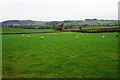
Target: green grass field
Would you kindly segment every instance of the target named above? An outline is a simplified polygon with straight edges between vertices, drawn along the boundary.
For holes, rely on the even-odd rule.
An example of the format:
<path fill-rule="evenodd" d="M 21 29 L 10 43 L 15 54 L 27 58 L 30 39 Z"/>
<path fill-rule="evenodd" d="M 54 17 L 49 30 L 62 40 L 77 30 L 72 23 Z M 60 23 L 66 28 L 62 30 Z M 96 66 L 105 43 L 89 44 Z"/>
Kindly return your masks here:
<path fill-rule="evenodd" d="M 120 29 L 120 26 L 103 26 L 101 27 L 88 27 L 82 28 L 82 30 L 91 29 L 98 29 L 111 28 L 118 28 L 119 27 Z M 79 28 L 75 28 L 73 29 L 65 29 L 68 30 L 79 30 Z"/>
<path fill-rule="evenodd" d="M 0 45 L 0 80 L 2 77 L 2 45 Z M 2 35 L 0 35 L 0 44 L 2 44 Z"/>
<path fill-rule="evenodd" d="M 2 32 L 0 32 L 1 33 L 24 33 L 37 32 L 49 32 L 56 31 L 58 30 L 48 29 L 26 29 L 14 28 L 6 27 L 2 27 Z"/>
<path fill-rule="evenodd" d="M 0 27 L 0 29 L 2 29 L 0 32 L 1 33 L 25 33 L 38 32 L 53 32 L 55 31 L 60 32 L 58 30 L 50 29 L 24 29 L 16 28 L 4 27 Z M 110 26 L 107 26 L 103 27 L 90 27 L 82 28 L 82 30 L 87 29 L 95 29 L 108 28 L 118 28 L 120 26 L 114 26 L 108 27 Z M 79 28 L 75 28 L 73 29 L 64 29 L 67 30 L 79 30 Z"/>
<path fill-rule="evenodd" d="M 118 78 L 118 40 L 116 36 L 117 33 L 94 33 L 88 34 L 90 33 L 83 33 L 67 32 L 65 33 L 56 33 L 36 34 L 25 34 L 25 36 L 21 34 L 7 35 L 3 35 L 2 37 L 3 43 L 2 41 L 3 53 L 2 52 L 3 59 L 3 78 Z M 79 37 L 78 39 L 75 38 L 76 34 L 80 36 Z M 44 39 L 40 39 L 40 35 L 44 37 Z M 31 37 L 27 38 L 26 36 L 28 35 Z M 101 38 L 104 34 L 105 38 Z"/>

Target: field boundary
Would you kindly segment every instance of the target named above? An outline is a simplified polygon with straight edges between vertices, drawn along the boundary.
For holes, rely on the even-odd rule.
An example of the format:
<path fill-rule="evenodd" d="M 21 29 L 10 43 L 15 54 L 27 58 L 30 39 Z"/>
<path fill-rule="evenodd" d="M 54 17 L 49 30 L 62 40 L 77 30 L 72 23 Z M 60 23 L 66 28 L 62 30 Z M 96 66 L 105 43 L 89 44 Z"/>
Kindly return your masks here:
<path fill-rule="evenodd" d="M 0 35 L 11 34 L 31 34 L 44 33 L 54 33 L 67 32 L 75 32 L 88 33 L 100 33 L 113 32 L 120 32 L 120 28 L 106 28 L 102 29 L 94 29 L 80 30 L 62 30 L 49 32 L 25 32 L 19 33 L 21 32 L 17 33 L 0 33 Z"/>
<path fill-rule="evenodd" d="M 0 33 L 0 35 L 11 34 L 31 34 L 44 33 L 61 33 L 57 31 L 53 31 L 55 32 L 35 32 L 23 33 Z"/>
<path fill-rule="evenodd" d="M 82 30 L 65 30 L 63 31 L 70 32 L 76 32 L 89 33 L 99 33 L 112 32 L 120 32 L 120 28 L 106 28 L 102 29 L 94 29 Z"/>

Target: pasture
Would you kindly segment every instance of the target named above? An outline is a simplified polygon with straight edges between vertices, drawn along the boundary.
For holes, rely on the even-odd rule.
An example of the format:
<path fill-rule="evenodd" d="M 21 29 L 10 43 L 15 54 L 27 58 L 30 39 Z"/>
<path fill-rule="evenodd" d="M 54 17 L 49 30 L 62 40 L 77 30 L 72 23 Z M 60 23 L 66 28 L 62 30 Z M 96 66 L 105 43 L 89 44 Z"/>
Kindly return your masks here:
<path fill-rule="evenodd" d="M 3 50 L 2 48 L 3 64 L 3 78 L 118 78 L 118 38 L 115 36 L 119 33 L 90 33 L 92 34 L 86 33 L 68 32 L 62 33 L 54 33 L 34 34 L 26 34 L 23 36 L 22 34 L 6 35 L 2 35 L 2 40 L 3 40 L 2 44 Z M 76 40 L 76 35 L 80 37 Z M 40 37 L 44 37 L 44 39 L 40 39 Z M 31 36 L 29 38 L 25 37 L 27 36 Z M 101 36 L 105 36 L 104 38 Z"/>
<path fill-rule="evenodd" d="M 82 30 L 93 29 L 98 29 L 111 28 L 119 28 L 120 26 L 99 26 L 97 27 L 87 27 L 81 28 Z M 72 29 L 65 29 L 68 30 L 79 30 L 79 28 L 74 28 Z"/>
<path fill-rule="evenodd" d="M 25 33 L 38 32 L 50 32 L 55 31 L 57 30 L 49 29 L 26 29 L 14 28 L 6 27 L 2 27 L 2 31 L 0 31 L 0 33 Z"/>

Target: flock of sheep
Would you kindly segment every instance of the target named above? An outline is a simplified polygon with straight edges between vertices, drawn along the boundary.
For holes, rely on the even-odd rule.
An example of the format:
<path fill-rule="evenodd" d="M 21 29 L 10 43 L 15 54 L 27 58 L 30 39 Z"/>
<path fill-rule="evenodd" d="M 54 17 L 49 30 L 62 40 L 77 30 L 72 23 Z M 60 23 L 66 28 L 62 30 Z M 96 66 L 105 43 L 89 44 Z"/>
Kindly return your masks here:
<path fill-rule="evenodd" d="M 40 39 L 44 39 L 44 37 L 40 37 Z M 28 38 L 31 36 L 28 36 L 30 35 L 26 36 Z M 24 33 L 23 36 L 25 36 Z"/>
<path fill-rule="evenodd" d="M 77 33 L 75 37 L 77 39 L 79 39 L 80 37 Z M 102 34 L 102 38 L 105 38 L 107 36 L 103 35 Z M 44 39 L 43 35 L 42 37 L 41 35 L 40 39 Z M 29 38 L 31 36 L 28 35 L 25 37 Z M 25 34 L 22 35 L 25 36 Z M 115 36 L 118 37 L 118 35 Z M 83 34 L 82 33 L 82 35 L 83 35 Z"/>
<path fill-rule="evenodd" d="M 75 38 L 78 39 L 79 37 L 79 35 L 77 33 Z M 104 34 L 102 37 L 103 38 L 105 38 Z"/>

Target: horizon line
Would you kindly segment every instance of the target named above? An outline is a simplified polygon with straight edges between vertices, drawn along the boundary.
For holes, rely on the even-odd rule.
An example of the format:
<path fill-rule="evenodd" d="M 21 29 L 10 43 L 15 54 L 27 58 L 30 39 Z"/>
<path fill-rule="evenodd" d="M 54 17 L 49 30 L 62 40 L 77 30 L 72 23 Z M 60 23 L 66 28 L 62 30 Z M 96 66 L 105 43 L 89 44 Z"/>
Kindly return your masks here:
<path fill-rule="evenodd" d="M 38 21 L 75 21 L 82 20 L 86 20 L 84 19 L 71 19 L 59 20 L 40 20 L 28 19 L 9 19 L 7 20 L 1 20 L 0 22 L 8 21 L 13 20 L 19 20 L 20 21 L 25 20 Z M 85 18 L 87 19 L 91 19 L 104 20 L 120 20 L 118 19 L 103 19 L 91 18 Z"/>

